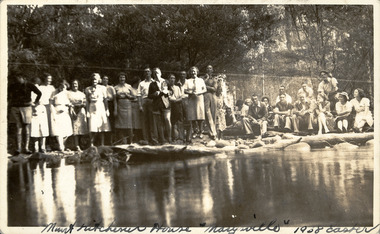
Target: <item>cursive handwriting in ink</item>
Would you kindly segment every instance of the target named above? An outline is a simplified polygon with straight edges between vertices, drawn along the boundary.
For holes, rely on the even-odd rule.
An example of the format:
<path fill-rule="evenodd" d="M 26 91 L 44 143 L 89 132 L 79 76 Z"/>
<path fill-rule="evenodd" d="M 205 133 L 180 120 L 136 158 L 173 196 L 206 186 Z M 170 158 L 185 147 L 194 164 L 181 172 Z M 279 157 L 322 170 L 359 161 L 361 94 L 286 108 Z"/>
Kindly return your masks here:
<path fill-rule="evenodd" d="M 258 226 L 253 226 L 241 228 L 239 231 L 242 232 L 259 231 L 268 231 L 279 232 L 280 230 L 280 226 L 281 225 L 277 224 L 276 225 L 277 219 L 274 219 L 267 224 L 264 222 L 262 223 Z M 288 220 L 285 222 L 284 220 L 284 224 L 288 224 L 289 222 L 289 220 Z"/>
<path fill-rule="evenodd" d="M 177 233 L 184 232 L 191 232 L 191 231 L 190 227 L 165 227 L 162 225 L 160 225 L 157 223 L 156 222 L 150 231 L 150 233 L 154 232 L 179 232 Z"/>
<path fill-rule="evenodd" d="M 224 227 L 210 226 L 212 227 L 208 227 L 204 232 L 213 233 L 222 233 L 235 234 L 235 232 L 239 229 L 235 227 Z"/>
<path fill-rule="evenodd" d="M 107 226 L 109 227 L 102 227 L 100 223 L 96 223 L 94 226 L 90 226 L 83 224 L 75 231 L 80 231 L 89 232 L 87 231 L 95 232 L 97 231 L 102 232 L 106 232 L 123 233 L 142 232 L 146 230 L 146 227 L 138 227 L 140 226 L 132 227 L 114 227 L 114 220 L 112 223 Z"/>
<path fill-rule="evenodd" d="M 74 228 L 75 222 L 74 224 L 70 224 L 69 227 L 61 228 L 63 227 L 56 227 L 56 223 L 51 223 L 47 224 L 41 232 L 42 233 L 46 231 L 47 232 L 55 232 L 68 234 L 66 233 L 72 233 L 72 232 Z"/>
<path fill-rule="evenodd" d="M 320 231 L 325 230 L 326 233 L 372 233 L 375 229 L 379 227 L 380 224 L 375 225 L 377 226 L 371 227 L 357 227 L 357 224 L 356 224 L 352 227 L 335 227 L 332 225 L 329 226 L 331 227 L 310 227 L 306 226 L 298 227 L 295 229 L 293 233 L 301 232 L 302 233 L 313 233 L 318 234 Z"/>

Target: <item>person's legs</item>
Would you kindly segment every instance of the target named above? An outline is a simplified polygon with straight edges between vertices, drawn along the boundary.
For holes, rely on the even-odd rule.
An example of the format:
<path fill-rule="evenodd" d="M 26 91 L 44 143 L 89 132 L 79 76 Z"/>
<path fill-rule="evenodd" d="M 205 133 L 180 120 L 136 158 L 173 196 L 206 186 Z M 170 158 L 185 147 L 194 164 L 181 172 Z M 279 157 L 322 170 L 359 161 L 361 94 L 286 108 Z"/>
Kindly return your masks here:
<path fill-rule="evenodd" d="M 42 152 L 46 152 L 46 138 L 44 137 L 40 137 L 39 140 L 39 151 Z"/>
<path fill-rule="evenodd" d="M 171 119 L 171 112 L 169 108 L 168 110 L 164 110 L 162 111 L 163 113 L 163 117 L 165 124 L 165 126 L 168 138 L 169 143 L 173 142 L 172 141 L 172 127 L 170 119 Z"/>
<path fill-rule="evenodd" d="M 31 153 L 30 149 L 29 151 L 30 135 L 30 124 L 26 124 L 24 125 L 25 131 L 25 139 L 24 152 L 27 153 Z"/>
<path fill-rule="evenodd" d="M 209 133 L 211 137 L 212 137 L 216 136 L 216 132 L 215 123 L 212 111 L 213 108 L 214 110 L 214 116 L 215 114 L 215 103 L 213 104 L 212 94 L 208 93 L 204 96 L 205 111 L 206 123 L 209 129 Z"/>
<path fill-rule="evenodd" d="M 267 131 L 267 126 L 268 122 L 264 120 L 262 121 L 260 121 L 260 125 L 261 133 L 262 137 Z"/>
<path fill-rule="evenodd" d="M 274 127 L 275 129 L 279 128 L 280 124 L 279 125 L 280 119 L 280 115 L 279 114 L 275 114 L 274 117 Z"/>
<path fill-rule="evenodd" d="M 299 133 L 299 117 L 295 115 L 294 114 L 292 118 L 294 130 L 295 133 Z"/>
<path fill-rule="evenodd" d="M 89 133 L 90 141 L 90 145 L 91 147 L 95 145 L 94 144 L 95 132 L 91 132 Z"/>
<path fill-rule="evenodd" d="M 64 150 L 64 144 L 63 137 L 61 136 L 57 136 L 57 140 L 59 145 L 59 149 L 57 150 L 62 151 Z"/>
<path fill-rule="evenodd" d="M 343 127 L 343 131 L 346 132 L 347 132 L 348 128 L 348 120 L 347 119 L 343 119 L 342 123 Z"/>
<path fill-rule="evenodd" d="M 343 129 L 343 125 L 342 120 L 338 120 L 337 125 L 338 128 L 342 133 Z"/>
<path fill-rule="evenodd" d="M 152 143 L 154 144 L 158 144 L 158 137 L 159 135 L 161 139 L 160 139 L 162 142 L 163 138 L 162 123 L 161 119 L 162 117 L 160 113 L 159 112 L 157 113 L 155 112 L 154 111 L 152 120 L 153 124 L 153 128 L 151 128 L 151 135 Z"/>
<path fill-rule="evenodd" d="M 285 116 L 285 130 L 289 132 L 291 132 L 291 120 L 290 116 Z"/>
<path fill-rule="evenodd" d="M 242 123 L 245 134 L 252 134 L 253 132 L 253 131 L 250 119 L 248 118 L 243 118 L 242 121 Z"/>
<path fill-rule="evenodd" d="M 197 120 L 198 126 L 199 127 L 198 132 L 198 137 L 202 139 L 203 138 L 202 134 L 203 130 L 203 120 Z"/>

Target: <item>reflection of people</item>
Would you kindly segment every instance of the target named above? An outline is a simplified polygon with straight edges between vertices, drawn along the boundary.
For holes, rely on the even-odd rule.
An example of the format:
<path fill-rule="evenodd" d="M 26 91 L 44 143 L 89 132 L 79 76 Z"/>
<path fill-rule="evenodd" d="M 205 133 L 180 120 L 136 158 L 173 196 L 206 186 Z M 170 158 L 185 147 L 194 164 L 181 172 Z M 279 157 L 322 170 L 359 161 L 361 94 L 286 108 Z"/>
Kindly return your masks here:
<path fill-rule="evenodd" d="M 41 97 L 41 93 L 39 89 L 34 85 L 26 81 L 22 74 L 16 76 L 16 83 L 12 84 L 8 87 L 8 93 L 10 102 L 11 112 L 16 121 L 17 129 L 17 149 L 15 153 L 18 154 L 22 152 L 22 134 L 23 130 L 25 131 L 24 152 L 27 153 L 32 153 L 29 149 L 30 135 L 30 127 L 32 116 L 32 101 L 31 94 L 32 92 L 37 95 L 34 101 L 33 105 L 37 105 Z"/>
<path fill-rule="evenodd" d="M 79 84 L 78 80 L 74 80 L 73 82 L 72 80 L 72 86 L 71 91 L 68 91 L 68 97 L 71 103 L 72 107 L 72 111 L 73 115 L 71 116 L 72 118 L 73 133 L 74 137 L 75 149 L 76 150 L 80 151 L 81 149 L 79 143 L 79 138 L 83 136 L 84 135 L 88 134 L 87 119 L 86 115 L 87 116 L 85 108 L 86 104 L 86 97 L 84 93 L 80 91 L 79 90 Z"/>
<path fill-rule="evenodd" d="M 197 76 L 199 72 L 198 67 L 191 67 L 189 71 L 190 77 L 185 84 L 185 94 L 189 94 L 188 103 L 188 120 L 192 122 L 192 128 L 194 132 L 193 137 L 194 139 L 197 135 L 199 138 L 203 138 L 202 134 L 203 126 L 203 122 L 205 118 L 204 103 L 204 99 L 203 95 L 206 91 L 206 87 L 205 83 L 203 79 Z"/>
<path fill-rule="evenodd" d="M 349 123 L 349 117 L 352 111 L 352 105 L 348 100 L 348 94 L 345 92 L 343 92 L 338 95 L 339 102 L 336 103 L 336 108 L 335 106 L 337 116 L 335 120 L 335 121 L 340 132 L 346 132 L 348 131 Z"/>
<path fill-rule="evenodd" d="M 371 111 L 369 109 L 370 104 L 370 100 L 369 99 L 365 97 L 364 91 L 362 89 L 358 88 L 359 89 L 355 89 L 353 94 L 355 98 L 350 101 L 356 113 L 355 112 L 354 127 L 354 131 L 357 132 L 362 132 L 364 127 L 366 123 L 367 124 L 371 127 L 373 126 L 373 119 Z"/>
<path fill-rule="evenodd" d="M 107 98 L 106 89 L 97 84 L 100 79 L 100 75 L 94 72 L 91 76 L 92 85 L 85 89 L 86 99 L 86 105 L 89 129 L 91 145 L 92 147 L 94 144 L 94 140 L 95 134 L 100 134 L 101 138 L 101 145 L 104 145 L 104 132 L 109 132 L 111 127 L 108 118 L 109 114 Z"/>

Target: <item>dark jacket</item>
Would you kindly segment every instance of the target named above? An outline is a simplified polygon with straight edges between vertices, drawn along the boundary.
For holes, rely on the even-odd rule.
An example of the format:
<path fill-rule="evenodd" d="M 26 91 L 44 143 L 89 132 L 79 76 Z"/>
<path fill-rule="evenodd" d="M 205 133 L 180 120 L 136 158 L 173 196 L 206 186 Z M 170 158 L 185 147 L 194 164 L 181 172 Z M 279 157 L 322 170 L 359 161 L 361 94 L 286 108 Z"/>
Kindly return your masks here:
<path fill-rule="evenodd" d="M 259 102 L 259 106 L 256 106 L 254 103 L 249 107 L 248 114 L 250 116 L 257 120 L 262 119 L 260 120 L 265 120 L 267 119 L 268 111 L 266 106 L 265 103 L 261 102 Z"/>
<path fill-rule="evenodd" d="M 33 84 L 28 82 L 26 82 L 22 84 L 18 83 L 11 84 L 8 88 L 8 98 L 10 101 L 10 106 L 15 107 L 24 107 L 31 106 L 32 101 L 37 102 L 39 102 L 40 99 L 42 94 L 40 90 Z M 33 92 L 37 95 L 36 100 L 31 100 L 31 93 Z"/>
<path fill-rule="evenodd" d="M 155 111 L 168 108 L 171 106 L 165 106 L 164 102 L 166 103 L 170 103 L 169 101 L 168 94 L 163 94 L 165 93 L 161 92 L 156 81 L 152 81 L 149 86 L 148 97 L 149 98 L 153 100 L 152 105 L 152 110 Z M 160 92 L 157 96 L 156 91 L 160 91 Z M 166 82 L 165 80 L 164 82 Z"/>

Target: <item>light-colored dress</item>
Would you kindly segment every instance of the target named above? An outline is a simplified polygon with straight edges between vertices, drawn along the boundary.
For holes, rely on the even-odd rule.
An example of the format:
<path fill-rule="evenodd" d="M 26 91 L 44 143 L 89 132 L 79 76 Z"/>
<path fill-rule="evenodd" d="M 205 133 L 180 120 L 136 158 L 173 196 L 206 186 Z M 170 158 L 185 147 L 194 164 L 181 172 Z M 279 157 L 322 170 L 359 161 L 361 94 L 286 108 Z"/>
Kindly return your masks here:
<path fill-rule="evenodd" d="M 132 104 L 130 99 L 126 98 L 125 94 L 133 95 L 132 91 L 132 87 L 128 84 L 125 83 L 124 85 L 119 84 L 114 87 L 116 92 L 117 104 L 117 115 L 115 119 L 115 128 L 122 129 L 131 129 L 133 128 L 132 119 Z"/>
<path fill-rule="evenodd" d="M 355 98 L 350 101 L 356 112 L 354 126 L 357 127 L 361 120 L 365 120 L 370 127 L 372 127 L 373 123 L 374 123 L 371 111 L 369 109 L 367 113 L 364 112 L 365 108 L 370 106 L 370 100 L 367 98 L 363 97 L 360 102 Z"/>
<path fill-rule="evenodd" d="M 49 136 L 49 129 L 47 111 L 45 106 L 41 101 L 43 94 L 42 95 L 39 104 L 39 105 L 33 107 L 33 111 L 31 121 L 31 137 L 45 137 Z M 37 95 L 33 92 L 31 93 L 32 100 L 36 100 L 35 99 Z M 40 89 L 41 86 L 36 85 L 36 87 Z"/>
<path fill-rule="evenodd" d="M 76 104 L 77 105 L 85 105 L 86 101 L 86 97 L 84 93 L 80 91 L 68 91 L 68 97 L 71 103 L 74 107 L 72 107 L 76 113 L 76 117 L 72 118 L 73 134 L 74 135 L 84 135 L 88 133 L 86 111 L 84 107 L 75 107 Z"/>
<path fill-rule="evenodd" d="M 216 129 L 222 131 L 224 131 L 226 128 L 225 108 L 224 107 L 224 99 L 223 95 L 219 95 L 221 96 L 216 96 Z"/>
<path fill-rule="evenodd" d="M 188 102 L 188 107 L 187 116 L 189 121 L 198 120 L 204 120 L 205 118 L 204 102 L 204 98 L 203 93 L 207 92 L 206 91 L 206 87 L 205 83 L 203 79 L 198 77 L 196 78 L 191 78 L 186 80 L 184 87 L 185 90 L 193 90 L 195 95 L 189 95 Z"/>
<path fill-rule="evenodd" d="M 85 94 L 88 102 L 89 102 L 89 107 L 88 111 L 89 115 L 88 121 L 89 131 L 92 132 L 106 132 L 110 131 L 111 127 L 106 112 L 104 101 L 106 98 L 106 90 L 104 86 L 96 85 L 96 87 L 91 86 L 86 88 L 85 90 Z"/>
<path fill-rule="evenodd" d="M 42 85 L 38 87 L 40 90 L 42 94 L 40 101 L 40 104 L 44 105 L 46 109 L 47 121 L 45 124 L 48 125 L 49 133 L 51 135 L 53 135 L 52 131 L 51 108 L 50 101 L 55 93 L 55 89 L 54 86 L 50 85 Z M 34 100 L 33 98 L 32 100 Z"/>
<path fill-rule="evenodd" d="M 52 129 L 53 135 L 58 136 L 64 137 L 69 136 L 73 134 L 72 128 L 70 126 L 72 125 L 71 120 L 71 118 L 69 114 L 69 109 L 68 105 L 70 105 L 70 102 L 68 98 L 68 94 L 65 90 L 58 93 L 53 96 L 53 109 L 51 110 L 52 118 Z"/>

